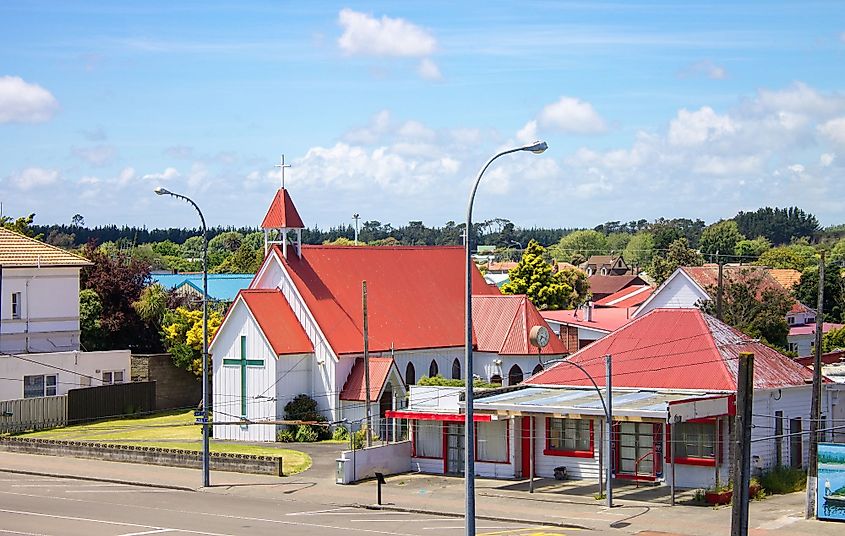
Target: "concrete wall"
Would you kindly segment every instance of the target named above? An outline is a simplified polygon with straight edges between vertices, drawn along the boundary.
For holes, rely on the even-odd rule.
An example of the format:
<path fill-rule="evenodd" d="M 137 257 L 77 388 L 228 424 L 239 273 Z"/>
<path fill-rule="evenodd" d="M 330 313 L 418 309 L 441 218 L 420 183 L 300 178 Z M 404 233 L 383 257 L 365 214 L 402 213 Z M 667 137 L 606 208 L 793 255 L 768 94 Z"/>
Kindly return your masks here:
<path fill-rule="evenodd" d="M 132 354 L 131 359 L 131 378 L 132 382 L 152 381 L 156 382 L 156 410 L 196 407 L 201 403 L 202 395 L 202 383 L 194 374 L 175 365 L 170 354 L 146 354 L 136 355 Z"/>
<path fill-rule="evenodd" d="M 20 353 L 69 351 L 79 349 L 79 268 L 15 268 L 5 267 L 2 272 L 2 307 L 0 307 L 0 352 Z M 11 302 L 11 294 L 21 292 L 22 305 L 21 318 L 12 319 Z"/>
<path fill-rule="evenodd" d="M 369 478 L 374 478 L 376 471 L 388 475 L 407 472 L 412 469 L 411 458 L 411 441 L 402 442 L 394 443 L 351 451 L 342 451 L 341 457 L 343 469 L 339 483 L 346 484 Z"/>
<path fill-rule="evenodd" d="M 69 389 L 102 385 L 102 371 L 123 371 L 125 381 L 129 381 L 130 367 L 130 350 L 115 350 L 113 351 L 90 352 L 70 351 L 66 352 L 32 353 L 19 356 L 0 355 L 0 400 L 7 400 L 24 398 L 23 376 L 38 375 L 57 375 L 56 395 L 64 395 Z"/>
<path fill-rule="evenodd" d="M 131 446 L 125 445 L 110 445 L 86 442 L 61 441 L 8 437 L 0 437 L 0 451 L 81 458 L 177 467 L 198 468 L 202 466 L 201 452 L 196 451 Z M 282 476 L 282 458 L 236 454 L 210 453 L 210 468 L 213 470 Z"/>

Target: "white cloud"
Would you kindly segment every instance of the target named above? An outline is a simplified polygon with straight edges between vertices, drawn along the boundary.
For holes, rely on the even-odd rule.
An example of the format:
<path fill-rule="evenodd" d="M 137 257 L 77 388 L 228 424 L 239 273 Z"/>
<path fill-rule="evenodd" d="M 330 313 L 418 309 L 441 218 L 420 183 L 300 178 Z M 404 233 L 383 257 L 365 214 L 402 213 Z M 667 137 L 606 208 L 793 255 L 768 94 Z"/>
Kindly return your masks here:
<path fill-rule="evenodd" d="M 59 108 L 58 102 L 50 92 L 39 85 L 26 82 L 22 78 L 14 76 L 2 76 L 0 80 L 0 123 L 38 123 L 50 120 Z"/>
<path fill-rule="evenodd" d="M 837 117 L 839 118 L 832 119 L 818 126 L 819 132 L 835 143 L 845 146 L 845 117 Z"/>
<path fill-rule="evenodd" d="M 442 75 L 440 70 L 435 62 L 428 58 L 424 58 L 419 65 L 418 72 L 421 77 L 427 80 L 442 80 Z"/>
<path fill-rule="evenodd" d="M 528 121 L 516 134 L 517 139 L 525 143 L 537 140 L 539 131 L 552 131 L 579 134 L 594 134 L 606 131 L 606 123 L 590 103 L 573 97 L 562 96 L 559 100 L 544 107 L 535 119 Z"/>
<path fill-rule="evenodd" d="M 830 153 L 824 153 L 820 155 L 819 162 L 822 167 L 827 167 L 831 165 L 835 159 L 837 155 Z"/>
<path fill-rule="evenodd" d="M 706 106 L 694 112 L 683 109 L 679 110 L 676 118 L 671 121 L 668 136 L 669 144 L 683 146 L 693 146 L 716 140 L 726 134 L 734 132 L 736 128 L 730 117 L 716 114 L 712 108 Z"/>
<path fill-rule="evenodd" d="M 20 190 L 26 191 L 56 184 L 59 181 L 60 175 L 59 171 L 54 169 L 48 169 L 37 167 L 30 167 L 6 177 L 9 181 Z"/>
<path fill-rule="evenodd" d="M 727 72 L 724 67 L 716 64 L 710 60 L 702 60 L 693 63 L 687 66 L 679 72 L 679 77 L 684 78 L 705 77 L 714 80 L 722 80 L 727 78 Z"/>
<path fill-rule="evenodd" d="M 90 164 L 96 166 L 102 166 L 111 162 L 117 155 L 117 151 L 115 147 L 110 145 L 95 145 L 97 146 L 85 147 L 72 147 L 71 151 L 73 155 L 86 161 Z"/>
<path fill-rule="evenodd" d="M 119 186 L 124 186 L 128 184 L 136 177 L 136 173 L 134 168 L 130 167 L 126 167 L 117 175 L 116 181 Z"/>
<path fill-rule="evenodd" d="M 181 177 L 181 175 L 176 169 L 172 167 L 167 167 L 163 172 L 157 173 L 146 174 L 142 176 L 142 180 L 157 181 L 171 181 Z"/>
<path fill-rule="evenodd" d="M 348 55 L 423 57 L 432 54 L 436 48 L 436 39 L 426 30 L 403 19 L 384 16 L 379 19 L 365 13 L 358 12 L 345 8 L 340 11 L 338 20 L 344 31 L 338 40 L 338 44 L 343 52 Z"/>

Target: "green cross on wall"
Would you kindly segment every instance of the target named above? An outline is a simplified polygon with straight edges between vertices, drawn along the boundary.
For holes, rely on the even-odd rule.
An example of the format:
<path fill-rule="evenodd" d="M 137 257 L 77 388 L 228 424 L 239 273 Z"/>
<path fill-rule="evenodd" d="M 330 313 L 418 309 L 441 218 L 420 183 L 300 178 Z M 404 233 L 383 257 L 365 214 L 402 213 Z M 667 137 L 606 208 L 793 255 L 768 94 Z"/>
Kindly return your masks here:
<path fill-rule="evenodd" d="M 223 359 L 223 366 L 236 366 L 240 367 L 241 383 L 241 416 L 246 419 L 247 416 L 247 366 L 264 367 L 264 359 L 247 359 L 246 342 L 246 336 L 240 336 L 240 359 Z"/>

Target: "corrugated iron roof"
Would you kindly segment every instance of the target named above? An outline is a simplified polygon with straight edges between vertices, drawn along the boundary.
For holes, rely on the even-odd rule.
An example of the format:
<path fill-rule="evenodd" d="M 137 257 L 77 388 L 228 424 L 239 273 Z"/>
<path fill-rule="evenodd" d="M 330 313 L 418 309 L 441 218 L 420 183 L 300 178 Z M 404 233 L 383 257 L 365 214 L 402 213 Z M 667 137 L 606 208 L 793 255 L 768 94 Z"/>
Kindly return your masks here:
<path fill-rule="evenodd" d="M 538 349 L 530 345 L 529 336 L 531 328 L 539 325 L 547 328 L 553 336 L 552 331 L 531 301 L 525 295 L 488 295 L 488 296 L 472 296 L 473 328 L 478 351 L 497 353 L 501 355 L 529 355 L 538 353 Z M 546 355 L 562 355 L 568 352 L 560 338 L 551 336 L 549 343 L 541 352 Z"/>
<path fill-rule="evenodd" d="M 656 389 L 736 390 L 736 380 L 739 352 L 747 351 L 755 353 L 754 381 L 755 388 L 763 389 L 802 385 L 813 378 L 809 370 L 775 350 L 751 339 L 723 323 L 697 309 L 655 309 L 574 354 L 568 359 L 583 366 L 599 385 L 603 385 L 605 372 L 604 356 L 610 354 L 612 358 L 613 386 Z M 560 363 L 526 380 L 526 383 L 540 385 L 589 385 L 589 380 L 575 367 Z"/>
<path fill-rule="evenodd" d="M 649 285 L 635 285 L 625 288 L 617 292 L 595 302 L 595 305 L 599 307 L 608 307 L 623 308 L 636 307 L 642 304 L 654 292 L 654 288 Z"/>
<path fill-rule="evenodd" d="M 810 335 L 815 333 L 816 324 L 814 323 L 795 326 L 791 326 L 789 330 L 789 336 Z M 827 333 L 832 330 L 837 329 L 841 329 L 845 324 L 823 322 L 823 333 Z"/>
<path fill-rule="evenodd" d="M 591 320 L 586 320 L 586 310 L 582 308 L 580 309 L 544 311 L 540 313 L 544 319 L 561 324 L 587 328 L 607 332 L 613 332 L 631 321 L 632 311 L 622 308 L 593 308 Z"/>
<path fill-rule="evenodd" d="M 276 289 L 268 290 L 252 289 L 240 291 L 239 296 L 243 298 L 246 305 L 252 313 L 270 344 L 277 355 L 305 354 L 314 352 L 314 347 L 280 290 Z"/>
<path fill-rule="evenodd" d="M 80 256 L 68 252 L 59 248 L 20 234 L 0 226 L 0 265 L 7 267 L 82 267 L 93 265 L 90 261 Z"/>
<path fill-rule="evenodd" d="M 261 229 L 298 228 L 303 228 L 305 227 L 301 219 L 291 198 L 286 189 L 280 188 L 277 192 L 261 224 Z"/>
<path fill-rule="evenodd" d="M 355 362 L 340 394 L 340 399 L 350 401 L 366 401 L 366 383 L 364 362 L 363 358 L 356 358 Z M 383 388 L 389 377 L 391 368 L 395 368 L 393 357 L 369 357 L 370 395 L 370 400 L 374 402 L 378 400 Z"/>
<path fill-rule="evenodd" d="M 362 280 L 368 282 L 369 345 L 373 352 L 410 349 L 456 347 L 464 346 L 464 308 L 465 260 L 463 247 L 429 246 L 418 247 L 332 246 L 313 246 L 303 245 L 301 258 L 292 254 L 285 260 L 279 247 L 274 245 L 274 253 L 283 262 L 295 285 L 337 355 L 361 353 L 363 349 L 362 322 Z M 478 270 L 473 270 L 473 295 L 499 294 L 498 289 L 487 284 Z"/>

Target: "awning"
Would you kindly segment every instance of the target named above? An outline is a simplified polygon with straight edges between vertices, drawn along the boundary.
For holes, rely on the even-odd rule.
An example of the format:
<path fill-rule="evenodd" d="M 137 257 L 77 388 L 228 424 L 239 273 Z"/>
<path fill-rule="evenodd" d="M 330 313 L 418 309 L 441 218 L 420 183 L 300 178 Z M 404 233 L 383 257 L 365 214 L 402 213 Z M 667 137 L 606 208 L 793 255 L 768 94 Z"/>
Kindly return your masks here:
<path fill-rule="evenodd" d="M 397 418 L 417 420 L 428 420 L 454 422 L 464 422 L 467 415 L 455 413 L 439 413 L 411 411 L 393 410 L 389 410 L 385 412 L 385 417 L 390 418 Z M 488 422 L 493 420 L 492 415 L 474 414 L 473 417 L 474 422 Z"/>

